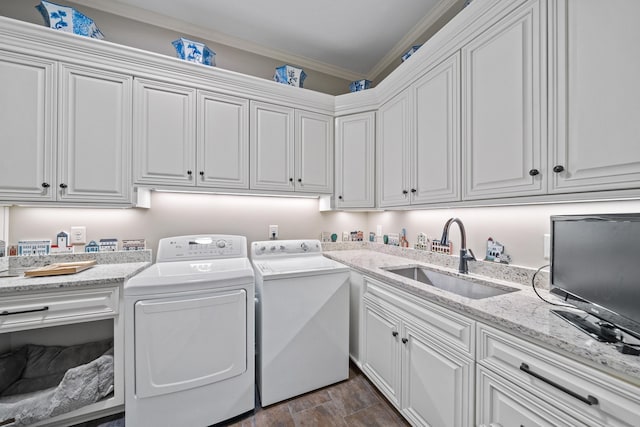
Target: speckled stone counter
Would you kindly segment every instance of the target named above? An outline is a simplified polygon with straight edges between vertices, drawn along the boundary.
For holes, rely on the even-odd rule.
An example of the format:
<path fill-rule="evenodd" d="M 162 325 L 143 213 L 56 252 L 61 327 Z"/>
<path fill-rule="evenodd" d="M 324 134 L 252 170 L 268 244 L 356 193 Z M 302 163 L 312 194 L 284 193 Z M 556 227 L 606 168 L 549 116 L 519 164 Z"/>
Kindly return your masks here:
<path fill-rule="evenodd" d="M 17 277 L 0 277 L 0 296 L 12 293 L 23 292 L 40 292 L 50 290 L 94 287 L 121 283 L 143 270 L 151 264 L 151 250 L 145 251 L 128 251 L 87 254 L 11 257 L 7 259 L 7 267 L 10 272 L 17 274 Z M 22 273 L 26 270 L 43 266 L 58 262 L 83 261 L 96 258 L 97 264 L 90 268 L 74 274 L 39 277 L 25 277 Z"/>
<path fill-rule="evenodd" d="M 400 256 L 388 253 L 401 248 L 386 248 L 382 244 L 380 249 L 361 244 L 359 248 L 342 250 L 345 246 L 325 247 L 324 255 L 342 263 L 368 276 L 433 302 L 454 310 L 483 323 L 496 327 L 589 365 L 629 382 L 640 386 L 640 357 L 620 354 L 613 345 L 598 342 L 550 312 L 551 306 L 538 298 L 529 284 L 505 280 L 473 272 L 463 277 L 468 280 L 500 287 L 516 288 L 518 291 L 483 299 L 473 300 L 394 274 L 383 269 L 387 267 L 417 265 L 457 275 L 457 258 L 448 256 L 449 260 L 453 260 L 452 265 L 446 266 L 416 260 L 417 254 L 412 257 Z M 555 299 L 546 290 L 540 290 L 541 295 L 548 299 Z M 530 275 L 516 271 L 515 276 Z M 412 250 L 403 249 L 405 254 Z"/>

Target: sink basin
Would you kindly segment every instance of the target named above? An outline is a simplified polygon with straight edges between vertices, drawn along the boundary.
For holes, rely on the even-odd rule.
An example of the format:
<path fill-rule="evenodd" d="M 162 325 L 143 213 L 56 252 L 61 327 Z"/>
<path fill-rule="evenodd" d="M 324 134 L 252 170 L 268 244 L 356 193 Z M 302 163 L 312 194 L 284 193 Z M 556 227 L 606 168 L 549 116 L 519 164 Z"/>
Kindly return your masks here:
<path fill-rule="evenodd" d="M 519 289 L 504 287 L 496 287 L 473 282 L 462 278 L 432 271 L 428 269 L 417 266 L 404 266 L 400 267 L 389 267 L 383 269 L 390 272 L 405 277 L 467 298 L 474 299 L 481 299 L 505 294 L 516 291 Z"/>

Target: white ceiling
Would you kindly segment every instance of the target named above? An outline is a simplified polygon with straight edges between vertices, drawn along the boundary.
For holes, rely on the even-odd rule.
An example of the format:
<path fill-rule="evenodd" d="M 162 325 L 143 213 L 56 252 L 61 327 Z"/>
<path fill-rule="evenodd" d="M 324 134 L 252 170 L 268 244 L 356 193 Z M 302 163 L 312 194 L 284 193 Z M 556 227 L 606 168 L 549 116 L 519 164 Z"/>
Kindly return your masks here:
<path fill-rule="evenodd" d="M 80 4 L 174 30 L 188 29 L 191 35 L 252 52 L 350 80 L 364 78 L 373 79 L 396 60 L 436 21 L 455 4 L 460 4 L 460 0 L 319 0 L 313 1 L 265 0 L 72 0 Z"/>

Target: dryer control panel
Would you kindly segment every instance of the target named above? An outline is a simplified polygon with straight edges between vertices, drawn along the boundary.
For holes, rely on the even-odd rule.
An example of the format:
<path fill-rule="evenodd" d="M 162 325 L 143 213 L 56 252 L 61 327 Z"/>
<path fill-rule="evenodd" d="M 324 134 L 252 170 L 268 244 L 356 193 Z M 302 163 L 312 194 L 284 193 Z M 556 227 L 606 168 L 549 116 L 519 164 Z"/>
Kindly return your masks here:
<path fill-rule="evenodd" d="M 284 256 L 301 255 L 309 254 L 316 255 L 322 252 L 321 242 L 318 240 L 269 240 L 267 241 L 262 241 L 252 242 L 251 251 L 252 257 L 259 258 Z"/>
<path fill-rule="evenodd" d="M 193 235 L 164 238 L 159 241 L 158 249 L 157 262 L 166 262 L 188 260 L 213 259 L 247 257 L 247 252 L 246 237 L 234 235 L 215 235 Z"/>

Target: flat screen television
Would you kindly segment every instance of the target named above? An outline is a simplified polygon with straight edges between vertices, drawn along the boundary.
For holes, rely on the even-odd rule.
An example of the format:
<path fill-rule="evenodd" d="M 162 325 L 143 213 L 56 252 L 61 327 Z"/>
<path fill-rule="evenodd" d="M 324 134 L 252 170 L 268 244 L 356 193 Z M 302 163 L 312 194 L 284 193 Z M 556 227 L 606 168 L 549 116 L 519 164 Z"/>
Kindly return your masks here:
<path fill-rule="evenodd" d="M 640 213 L 632 214 L 563 215 L 551 216 L 551 263 L 550 278 L 551 292 L 563 297 L 566 302 L 604 321 L 612 324 L 640 340 Z"/>

